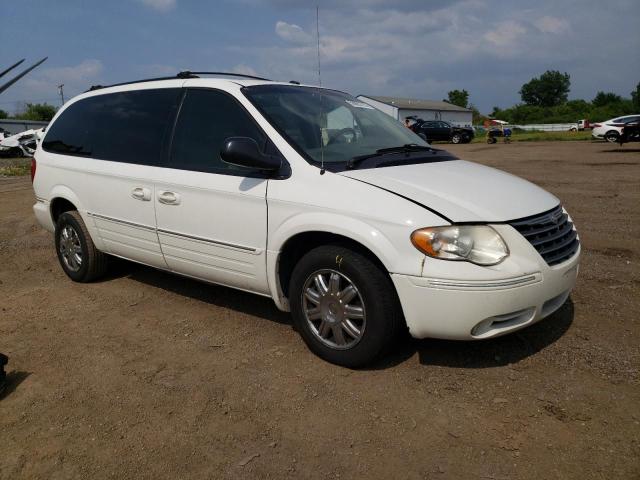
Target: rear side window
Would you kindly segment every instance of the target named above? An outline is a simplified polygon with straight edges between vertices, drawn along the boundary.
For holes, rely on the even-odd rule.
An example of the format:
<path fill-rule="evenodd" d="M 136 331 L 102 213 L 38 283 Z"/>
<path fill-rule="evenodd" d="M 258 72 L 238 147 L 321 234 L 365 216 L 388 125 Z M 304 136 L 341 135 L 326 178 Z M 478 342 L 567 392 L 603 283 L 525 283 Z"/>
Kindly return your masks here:
<path fill-rule="evenodd" d="M 252 118 L 235 99 L 225 93 L 214 90 L 202 89 L 188 89 L 181 106 L 173 137 L 169 166 L 178 169 L 246 176 L 256 173 L 250 169 L 227 164 L 220 157 L 220 151 L 225 140 L 230 137 L 238 136 L 254 138 L 263 152 L 267 139 L 265 135 L 254 122 Z"/>
<path fill-rule="evenodd" d="M 181 89 L 153 89 L 114 93 L 95 96 L 78 101 L 65 110 L 49 129 L 43 142 L 44 150 L 55 153 L 81 156 L 104 160 L 149 165 L 161 165 L 162 146 L 165 135 L 179 99 Z"/>

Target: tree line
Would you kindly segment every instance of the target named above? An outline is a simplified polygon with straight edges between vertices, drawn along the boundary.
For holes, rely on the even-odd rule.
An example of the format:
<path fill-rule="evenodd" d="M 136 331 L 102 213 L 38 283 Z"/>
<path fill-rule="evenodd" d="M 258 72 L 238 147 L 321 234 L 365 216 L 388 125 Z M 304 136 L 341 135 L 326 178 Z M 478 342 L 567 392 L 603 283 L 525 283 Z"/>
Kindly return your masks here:
<path fill-rule="evenodd" d="M 640 112 L 640 81 L 630 94 L 630 98 L 625 98 L 617 94 L 610 92 L 599 91 L 591 101 L 580 99 L 568 100 L 571 83 L 569 73 L 550 70 L 537 77 L 533 78 L 522 86 L 519 92 L 522 102 L 508 108 L 502 109 L 496 106 L 488 117 L 482 115 L 474 105 L 469 102 L 469 93 L 465 90 L 453 90 L 448 92 L 448 98 L 443 101 L 473 110 L 473 124 L 479 124 L 488 118 L 496 118 L 515 124 L 560 123 L 572 123 L 582 119 L 587 119 L 593 122 L 597 122 L 624 115 Z"/>
<path fill-rule="evenodd" d="M 50 121 L 57 111 L 57 107 L 54 106 L 47 103 L 27 103 L 25 111 L 10 117 L 6 111 L 0 109 L 0 119 L 10 118 L 19 120 L 42 121 Z"/>

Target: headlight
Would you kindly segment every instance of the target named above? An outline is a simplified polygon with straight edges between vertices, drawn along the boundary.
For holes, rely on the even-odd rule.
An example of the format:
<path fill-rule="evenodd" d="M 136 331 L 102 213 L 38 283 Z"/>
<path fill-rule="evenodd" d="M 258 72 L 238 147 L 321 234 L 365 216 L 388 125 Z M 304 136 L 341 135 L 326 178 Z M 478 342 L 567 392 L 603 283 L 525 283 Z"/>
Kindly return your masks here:
<path fill-rule="evenodd" d="M 425 228 L 414 231 L 411 235 L 411 241 L 416 248 L 430 257 L 449 260 L 467 261 L 480 265 L 496 265 L 509 255 L 509 251 L 502 237 L 492 227 L 481 225 L 453 225 L 455 226 L 435 227 Z"/>

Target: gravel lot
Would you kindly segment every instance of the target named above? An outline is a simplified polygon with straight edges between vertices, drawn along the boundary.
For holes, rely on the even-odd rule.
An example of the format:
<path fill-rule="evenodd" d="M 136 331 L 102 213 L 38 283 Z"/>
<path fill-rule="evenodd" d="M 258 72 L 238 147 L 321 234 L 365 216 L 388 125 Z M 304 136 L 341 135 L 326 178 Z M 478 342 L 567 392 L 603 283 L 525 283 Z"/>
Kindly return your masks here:
<path fill-rule="evenodd" d="M 499 339 L 474 343 L 404 339 L 390 357 L 366 370 L 353 371 L 326 364 L 311 354 L 270 300 L 224 288 L 198 283 L 125 262 L 115 264 L 108 279 L 94 284 L 73 284 L 57 265 L 51 235 L 36 226 L 31 209 L 34 199 L 28 177 L 0 178 L 0 350 L 10 356 L 9 387 L 0 400 L 0 478 L 154 478 L 264 478 L 603 479 L 640 477 L 640 242 L 640 150 L 635 146 L 584 142 L 538 143 L 444 146 L 461 157 L 501 168 L 532 180 L 560 197 L 573 217 L 581 235 L 583 255 L 578 285 L 570 300 L 552 317 L 526 330 Z"/>

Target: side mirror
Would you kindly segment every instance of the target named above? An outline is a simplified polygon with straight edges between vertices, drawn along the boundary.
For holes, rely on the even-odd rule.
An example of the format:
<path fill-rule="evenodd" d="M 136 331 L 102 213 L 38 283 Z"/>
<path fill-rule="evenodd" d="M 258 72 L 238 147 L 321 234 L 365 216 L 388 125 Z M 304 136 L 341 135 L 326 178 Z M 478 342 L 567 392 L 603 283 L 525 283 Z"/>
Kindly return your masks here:
<path fill-rule="evenodd" d="M 275 171 L 280 168 L 282 162 L 280 158 L 273 156 L 264 154 L 261 152 L 257 143 L 254 139 L 247 137 L 230 137 L 225 140 L 222 148 L 220 152 L 220 156 L 223 161 L 230 164 L 238 166 L 262 170 Z"/>

